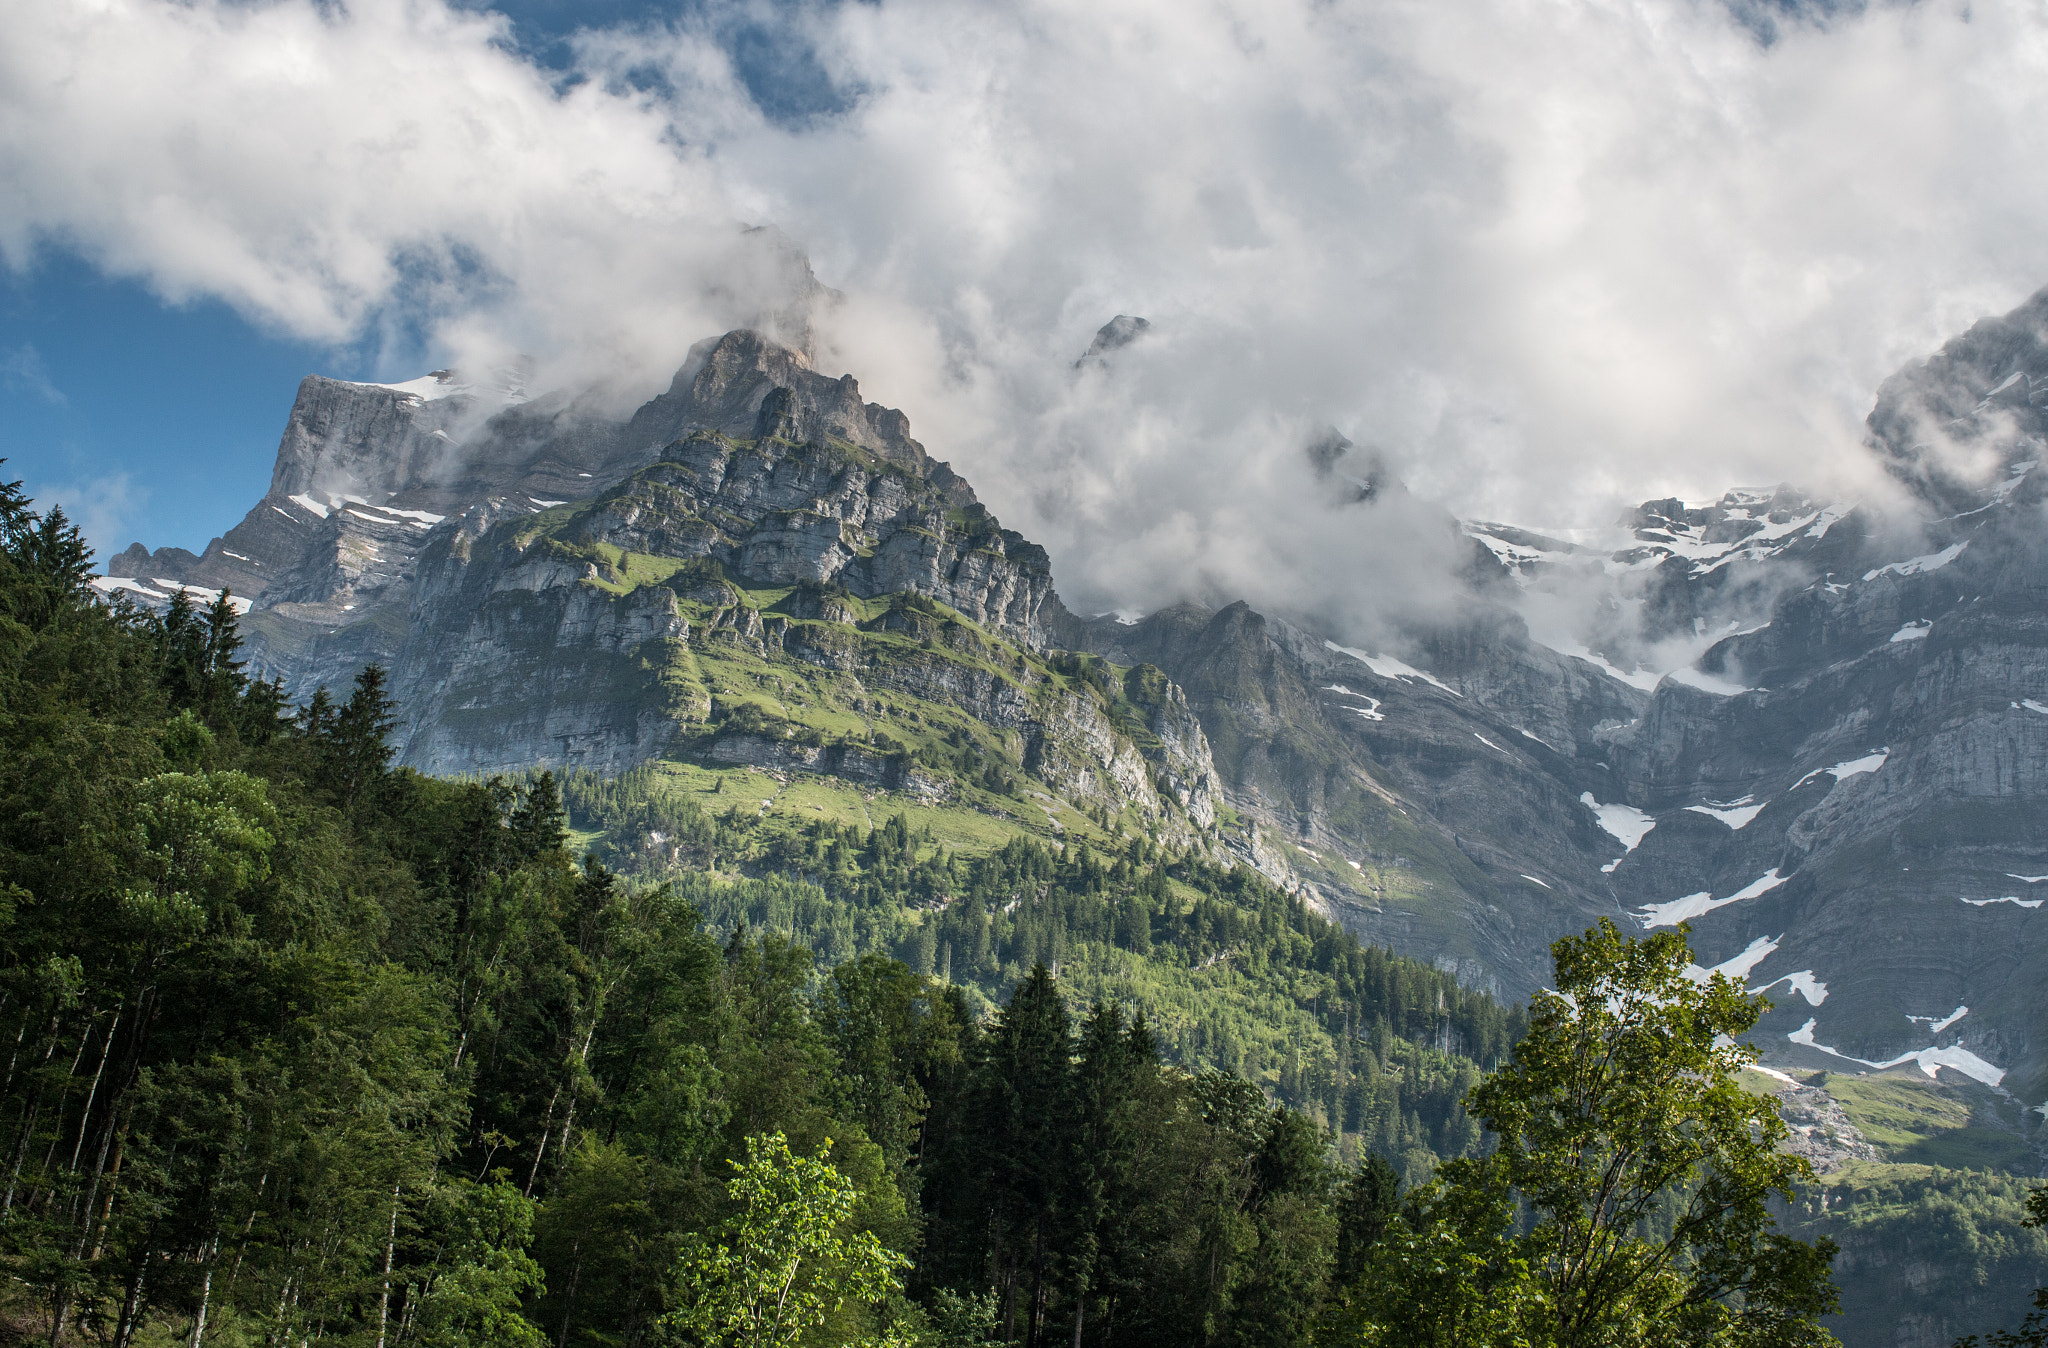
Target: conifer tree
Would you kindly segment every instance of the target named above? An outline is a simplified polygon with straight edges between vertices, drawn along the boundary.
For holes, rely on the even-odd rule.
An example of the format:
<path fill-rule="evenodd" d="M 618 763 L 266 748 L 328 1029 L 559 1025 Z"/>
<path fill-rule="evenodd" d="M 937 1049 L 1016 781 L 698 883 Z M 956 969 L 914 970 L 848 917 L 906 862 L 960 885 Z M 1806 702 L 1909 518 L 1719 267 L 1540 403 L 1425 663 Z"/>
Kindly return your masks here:
<path fill-rule="evenodd" d="M 1049 968 L 1039 962 L 1018 986 L 986 1041 L 977 1081 L 976 1122 L 988 1165 L 983 1179 L 990 1220 L 989 1268 L 1003 1308 L 1004 1338 L 1021 1338 L 1026 1348 L 1038 1348 L 1056 1259 L 1058 1182 L 1068 1155 L 1061 1125 L 1069 1110 L 1072 1084 L 1069 1017 Z"/>
<path fill-rule="evenodd" d="M 513 856 L 520 862 L 530 862 L 559 851 L 566 841 L 565 814 L 556 778 L 551 770 L 544 770 L 526 790 L 509 819 Z"/>
<path fill-rule="evenodd" d="M 351 697 L 334 716 L 326 732 L 323 753 L 325 782 L 344 811 L 353 810 L 360 799 L 385 776 L 394 752 L 387 739 L 396 724 L 395 705 L 387 693 L 384 668 L 372 662 L 359 671 Z"/>

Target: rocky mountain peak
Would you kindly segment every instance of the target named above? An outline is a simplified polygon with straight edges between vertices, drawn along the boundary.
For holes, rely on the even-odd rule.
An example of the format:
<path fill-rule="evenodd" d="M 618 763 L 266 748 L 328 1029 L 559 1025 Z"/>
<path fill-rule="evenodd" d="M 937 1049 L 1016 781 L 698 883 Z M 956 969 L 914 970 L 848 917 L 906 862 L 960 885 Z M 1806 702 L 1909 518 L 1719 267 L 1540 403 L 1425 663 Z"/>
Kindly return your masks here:
<path fill-rule="evenodd" d="M 1883 383 L 1867 423 L 1870 446 L 1891 473 L 1936 509 L 1951 514 L 1977 509 L 2010 493 L 2037 461 L 2048 438 L 2048 290 L 2042 290 L 2006 315 L 1981 320 L 1930 358 L 1901 370 Z"/>
<path fill-rule="evenodd" d="M 1152 326 L 1149 321 L 1141 317 L 1118 314 L 1098 329 L 1088 349 L 1076 363 L 1076 368 L 1101 359 L 1113 352 L 1129 345 L 1145 336 Z"/>
<path fill-rule="evenodd" d="M 864 401 L 852 374 L 834 379 L 814 371 L 802 353 L 744 328 L 696 345 L 665 393 L 635 413 L 626 431 L 627 442 L 656 449 L 692 429 L 713 429 L 736 439 L 757 437 L 764 404 L 779 391 L 779 436 L 797 443 L 842 441 L 925 476 L 934 468 L 922 445 L 910 436 L 908 418 L 900 411 Z"/>

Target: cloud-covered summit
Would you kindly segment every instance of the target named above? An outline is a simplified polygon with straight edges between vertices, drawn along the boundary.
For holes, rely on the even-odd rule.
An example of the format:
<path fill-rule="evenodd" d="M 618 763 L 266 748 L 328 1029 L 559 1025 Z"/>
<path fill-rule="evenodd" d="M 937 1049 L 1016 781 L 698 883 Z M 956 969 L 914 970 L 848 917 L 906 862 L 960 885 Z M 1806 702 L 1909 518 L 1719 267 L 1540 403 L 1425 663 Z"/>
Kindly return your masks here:
<path fill-rule="evenodd" d="M 542 63 L 499 15 L 438 0 L 0 0 L 0 251 L 16 269 L 63 248 L 178 299 L 217 296 L 274 330 L 327 342 L 382 344 L 396 377 L 530 351 L 560 380 L 604 372 L 644 396 L 706 335 L 781 310 L 809 283 L 801 254 L 843 298 L 814 312 L 819 368 L 852 371 L 1014 524 L 1053 549 L 1063 590 L 1080 609 L 1146 609 L 1197 590 L 1374 620 L 1391 597 L 1426 605 L 1463 555 L 1428 516 L 1330 496 L 1304 449 L 1332 429 L 1375 452 L 1418 497 L 1465 515 L 1559 525 L 1607 521 L 1618 502 L 1789 479 L 1820 491 L 1879 491 L 1860 423 L 1883 376 L 2048 279 L 2048 180 L 2024 170 L 2048 95 L 2048 14 L 2015 2 L 1838 7 L 1818 19 L 1675 0 L 1261 2 L 710 4 L 576 33 Z M 730 38 L 768 32 L 803 97 L 764 98 L 764 69 Z M 1151 320 L 1145 339 L 1077 367 L 1099 327 L 1119 313 Z"/>

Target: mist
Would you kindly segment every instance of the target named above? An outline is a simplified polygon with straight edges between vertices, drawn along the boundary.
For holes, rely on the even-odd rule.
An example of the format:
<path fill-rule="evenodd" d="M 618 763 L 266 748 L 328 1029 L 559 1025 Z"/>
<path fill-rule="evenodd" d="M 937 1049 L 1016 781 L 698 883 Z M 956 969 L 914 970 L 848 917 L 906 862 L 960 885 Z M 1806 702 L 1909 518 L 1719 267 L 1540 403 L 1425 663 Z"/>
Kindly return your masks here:
<path fill-rule="evenodd" d="M 1474 0 L 1470 3 L 1104 0 L 972 6 L 915 0 L 778 9 L 737 4 L 691 19 L 578 34 L 567 71 L 534 65 L 497 16 L 432 1 L 0 0 L 10 36 L 0 64 L 0 256 L 17 271 L 62 248 L 176 300 L 214 296 L 278 333 L 376 353 L 391 378 L 533 356 L 544 382 L 607 381 L 622 402 L 658 391 L 694 340 L 802 302 L 811 270 L 840 297 L 811 307 L 815 363 L 909 414 L 919 439 L 965 474 L 1006 523 L 1050 548 L 1061 593 L 1078 612 L 1142 612 L 1179 599 L 1243 598 L 1369 639 L 1452 603 L 1469 551 L 1446 521 L 1460 515 L 1554 529 L 1610 523 L 1628 503 L 1790 482 L 1827 500 L 1884 501 L 1891 487 L 1864 448 L 1862 421 L 1879 380 L 1985 314 L 2007 310 L 2048 279 L 2048 179 L 2026 167 L 2048 103 L 2048 13 L 2015 3 L 1881 5 L 1761 26 L 1707 0 Z M 771 23 L 826 84 L 802 117 L 763 110 L 719 42 L 719 17 Z M 1120 313 L 1150 320 L 1142 339 L 1077 367 L 1098 326 Z M 1356 446 L 1331 475 L 1306 452 L 1333 429 Z M 1376 466 L 1388 487 L 1366 501 L 1344 484 Z"/>

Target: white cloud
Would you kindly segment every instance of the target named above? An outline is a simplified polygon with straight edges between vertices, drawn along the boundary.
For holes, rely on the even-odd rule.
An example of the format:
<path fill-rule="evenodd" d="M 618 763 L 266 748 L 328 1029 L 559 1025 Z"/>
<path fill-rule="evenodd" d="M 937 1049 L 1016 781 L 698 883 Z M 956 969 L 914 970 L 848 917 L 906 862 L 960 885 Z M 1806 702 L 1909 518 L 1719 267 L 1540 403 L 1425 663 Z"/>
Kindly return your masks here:
<path fill-rule="evenodd" d="M 1 0 L 0 247 L 17 266 L 52 239 L 176 296 L 214 293 L 296 334 L 328 339 L 423 322 L 441 349 L 639 360 L 642 377 L 700 336 L 770 304 L 787 277 L 771 238 L 737 233 L 733 221 L 777 223 L 849 298 L 830 320 L 828 362 L 910 413 L 919 436 L 966 471 L 1009 522 L 1052 547 L 1063 589 L 1081 608 L 1145 608 L 1192 589 L 1352 618 L 1438 603 L 1461 546 L 1412 510 L 1336 508 L 1299 453 L 1323 424 L 1379 447 L 1416 491 L 1466 513 L 1536 523 L 1601 521 L 1616 501 L 1789 480 L 1825 489 L 1876 491 L 1858 444 L 1872 390 L 1889 370 L 2048 280 L 2048 179 L 2027 169 L 2048 104 L 2048 12 L 2016 1 L 1873 6 L 1819 26 L 1786 24 L 1770 46 L 1703 0 L 1026 0 L 997 6 L 914 0 L 801 9 L 794 18 L 849 101 L 846 113 L 781 126 L 747 102 L 706 28 L 684 26 L 584 35 L 578 82 L 524 64 L 493 20 L 427 0 L 352 0 L 352 4 Z M 1152 319 L 1153 332 L 1102 368 L 1070 368 L 1097 325 L 1120 311 Z"/>
<path fill-rule="evenodd" d="M 30 483 L 24 488 L 38 513 L 45 514 L 58 507 L 82 533 L 101 564 L 134 540 L 129 530 L 150 495 L 148 487 L 137 485 L 127 472 L 116 472 L 91 480 L 68 483 Z"/>
<path fill-rule="evenodd" d="M 58 406 L 67 405 L 68 397 L 52 383 L 45 360 L 33 345 L 25 343 L 19 346 L 0 350 L 0 386 L 12 393 L 24 393 Z"/>
<path fill-rule="evenodd" d="M 674 361 L 703 332 L 748 319 L 782 288 L 785 260 L 768 234 L 746 234 L 705 153 L 671 144 L 666 115 L 653 98 L 585 83 L 562 89 L 511 50 L 504 21 L 430 0 L 351 0 L 351 4 L 0 0 L 10 40 L 0 47 L 0 180 L 10 184 L 0 215 L 0 254 L 19 269 L 47 242 L 75 249 L 110 272 L 142 278 L 170 301 L 217 295 L 253 318 L 299 337 L 334 342 L 424 324 L 436 346 L 485 357 L 521 347 L 574 352 L 597 361 Z"/>

